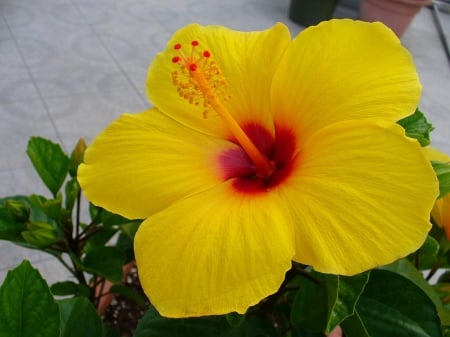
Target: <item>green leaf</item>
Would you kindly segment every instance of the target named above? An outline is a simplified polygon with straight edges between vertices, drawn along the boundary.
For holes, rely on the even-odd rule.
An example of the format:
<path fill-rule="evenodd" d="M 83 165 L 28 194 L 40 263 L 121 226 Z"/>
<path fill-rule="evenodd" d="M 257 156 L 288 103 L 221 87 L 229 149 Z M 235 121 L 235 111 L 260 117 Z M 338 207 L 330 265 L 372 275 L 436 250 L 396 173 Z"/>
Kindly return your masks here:
<path fill-rule="evenodd" d="M 232 330 L 223 316 L 204 317 L 183 319 L 170 319 L 162 317 L 159 315 L 155 308 L 151 307 L 140 321 L 133 337 L 159 337 L 163 336 L 180 337 L 212 337 L 225 336 L 226 332 Z"/>
<path fill-rule="evenodd" d="M 61 313 L 61 337 L 98 337 L 103 336 L 103 324 L 97 312 L 91 302 L 85 297 L 74 297 L 76 298 L 67 299 L 59 301 Z"/>
<path fill-rule="evenodd" d="M 98 247 L 93 249 L 87 253 L 83 260 L 83 264 L 86 270 L 92 273 L 97 274 L 109 280 L 114 283 L 117 283 L 121 281 L 123 275 L 122 271 L 122 267 L 125 262 L 125 257 L 122 251 L 115 247 Z"/>
<path fill-rule="evenodd" d="M 58 306 L 55 302 L 47 284 L 36 269 L 34 269 L 28 261 L 23 261 L 20 265 L 13 270 L 9 271 L 3 284 L 0 288 L 0 337 L 60 337 L 60 315 Z"/>
<path fill-rule="evenodd" d="M 345 319 L 354 313 L 356 304 L 369 278 L 369 273 L 363 273 L 350 277 L 326 274 L 322 274 L 314 271 L 309 275 L 317 281 L 315 283 L 310 279 L 304 279 L 300 286 L 293 303 L 291 313 L 291 322 L 305 330 L 316 332 L 331 331 Z"/>
<path fill-rule="evenodd" d="M 369 279 L 369 272 L 364 273 L 349 277 L 350 276 L 344 276 L 328 275 L 327 278 L 331 280 L 327 282 L 328 302 L 328 320 L 326 330 L 326 332 L 330 332 L 346 318 L 353 315 L 357 302 Z"/>
<path fill-rule="evenodd" d="M 423 291 L 429 298 L 433 302 L 436 307 L 441 307 L 442 305 L 439 297 L 433 288 L 424 278 L 421 272 L 418 271 L 411 262 L 406 259 L 400 259 L 388 265 L 382 267 L 383 270 L 388 270 L 396 273 L 406 278 L 413 283 Z"/>
<path fill-rule="evenodd" d="M 235 312 L 233 312 L 226 315 L 225 316 L 228 323 L 231 327 L 238 327 L 243 323 L 245 319 L 245 315 L 240 314 Z"/>
<path fill-rule="evenodd" d="M 426 146 L 430 144 L 430 132 L 434 129 L 432 125 L 428 122 L 424 114 L 418 109 L 413 114 L 402 119 L 397 122 L 399 124 L 404 128 L 407 136 L 413 138 L 417 139 L 422 146 Z"/>
<path fill-rule="evenodd" d="M 436 239 L 429 235 L 428 235 L 424 243 L 421 247 L 418 252 L 422 254 L 430 255 L 433 256 L 437 256 L 439 252 L 440 247 L 439 243 Z"/>
<path fill-rule="evenodd" d="M 90 289 L 86 286 L 82 284 L 78 284 L 74 282 L 70 281 L 64 281 L 62 282 L 58 282 L 53 284 L 50 288 L 52 293 L 57 296 L 67 296 L 69 295 L 84 296 L 88 297 L 90 294 Z"/>
<path fill-rule="evenodd" d="M 398 337 L 442 337 L 440 322 L 436 309 L 433 303 L 425 293 L 417 286 L 406 278 L 396 273 L 385 270 L 373 270 L 363 293 L 360 297 L 356 307 L 356 311 L 354 315 L 344 321 L 342 325 L 347 337 L 386 337 L 386 335 Z"/>
<path fill-rule="evenodd" d="M 27 153 L 39 176 L 55 197 L 63 183 L 68 173 L 69 167 L 69 159 L 62 149 L 59 145 L 41 137 L 31 137 L 28 143 Z"/>
<path fill-rule="evenodd" d="M 161 317 L 153 306 L 151 307 L 140 321 L 133 337 L 160 337 L 164 336 L 177 337 L 274 337 L 279 335 L 270 320 L 265 320 L 255 317 L 248 317 L 244 316 L 245 318 L 238 327 L 231 327 L 228 322 L 225 316 L 212 316 L 181 319 L 173 319 Z"/>
<path fill-rule="evenodd" d="M 449 193 L 450 193 L 450 164 L 448 163 L 437 161 L 431 161 L 433 168 L 434 169 L 436 174 L 439 181 L 439 187 L 440 193 L 438 198 L 440 198 L 444 196 Z"/>
<path fill-rule="evenodd" d="M 328 297 L 326 285 L 326 275 L 313 271 L 310 274 L 311 278 L 303 278 L 298 291 L 293 301 L 291 313 L 291 322 L 303 329 L 314 332 L 322 331 L 326 330 L 328 313 Z"/>
<path fill-rule="evenodd" d="M 46 248 L 59 241 L 58 235 L 52 225 L 44 223 L 35 222 L 30 225 L 30 229 L 22 232 L 22 235 L 26 242 L 36 247 L 41 248 Z"/>

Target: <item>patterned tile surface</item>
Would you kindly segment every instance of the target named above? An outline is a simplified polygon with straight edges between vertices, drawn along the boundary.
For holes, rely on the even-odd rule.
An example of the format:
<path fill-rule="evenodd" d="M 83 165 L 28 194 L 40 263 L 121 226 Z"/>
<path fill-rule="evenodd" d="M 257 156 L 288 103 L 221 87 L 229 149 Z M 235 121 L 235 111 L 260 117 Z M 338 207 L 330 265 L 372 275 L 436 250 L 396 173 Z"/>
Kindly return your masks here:
<path fill-rule="evenodd" d="M 260 30 L 280 21 L 288 25 L 294 36 L 303 28 L 286 18 L 290 0 L 189 0 L 185 1 L 173 0 L 0 0 L 0 159 L 0 195 L 39 193 L 49 195 L 31 168 L 25 151 L 28 138 L 33 135 L 40 135 L 61 143 L 68 152 L 81 135 L 89 141 L 111 121 L 125 111 L 134 112 L 148 108 L 151 104 L 146 100 L 144 85 L 148 64 L 156 53 L 163 48 L 173 32 L 187 23 L 218 24 L 241 30 Z M 435 125 L 434 139 L 437 147 L 450 152 L 450 70 L 429 9 L 424 9 L 415 20 L 403 39 L 406 46 L 411 50 L 423 82 L 423 95 L 421 106 Z M 24 258 L 31 260 L 51 283 L 66 278 L 68 274 L 48 256 L 0 241 L 0 283 L 5 276 L 7 269 L 17 264 Z M 358 17 L 355 10 L 340 6 L 334 14 L 338 17 Z M 450 35 L 450 14 L 442 14 L 447 34 Z"/>

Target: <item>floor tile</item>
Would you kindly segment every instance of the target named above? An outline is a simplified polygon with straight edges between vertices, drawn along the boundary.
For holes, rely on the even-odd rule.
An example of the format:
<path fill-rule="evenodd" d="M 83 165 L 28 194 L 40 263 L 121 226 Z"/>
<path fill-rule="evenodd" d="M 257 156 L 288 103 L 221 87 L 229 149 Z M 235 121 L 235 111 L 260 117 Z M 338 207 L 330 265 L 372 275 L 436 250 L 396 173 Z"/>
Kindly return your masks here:
<path fill-rule="evenodd" d="M 125 112 L 138 112 L 147 108 L 148 106 L 137 94 L 133 92 L 127 93 L 104 93 L 89 95 L 52 98 L 46 99 L 51 119 L 58 131 L 62 136 L 62 140 L 66 148 L 72 148 L 81 136 L 90 143 L 97 134 L 121 114 Z"/>
<path fill-rule="evenodd" d="M 28 101 L 21 101 L 6 103 L 0 103 L 0 132 L 0 158 L 3 158 L 0 162 L 0 170 L 8 170 L 28 167 L 29 161 L 25 153 L 28 140 L 31 136 L 42 136 L 58 142 L 58 135 L 41 101 L 39 100 L 30 100 Z"/>
<path fill-rule="evenodd" d="M 119 67 L 112 63 L 104 64 L 95 64 L 89 63 L 83 66 L 74 67 L 70 65 L 56 65 L 45 70 L 39 69 L 30 69 L 36 84 L 43 98 L 48 98 L 54 97 L 89 94 L 101 92 L 127 92 L 133 89 L 126 75 Z"/>

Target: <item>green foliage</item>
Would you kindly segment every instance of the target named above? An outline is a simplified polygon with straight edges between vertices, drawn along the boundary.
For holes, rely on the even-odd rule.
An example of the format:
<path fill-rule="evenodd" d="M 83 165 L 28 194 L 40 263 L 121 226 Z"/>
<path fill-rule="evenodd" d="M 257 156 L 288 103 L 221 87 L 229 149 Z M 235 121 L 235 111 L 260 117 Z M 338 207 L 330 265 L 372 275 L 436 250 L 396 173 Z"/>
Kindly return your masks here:
<path fill-rule="evenodd" d="M 357 302 L 355 314 L 351 317 L 343 322 L 343 327 L 348 337 L 385 337 L 387 331 L 391 336 L 402 337 L 438 337 L 442 336 L 440 321 L 435 306 L 428 296 L 417 286 L 404 277 L 396 273 L 386 270 L 373 270 L 364 291 Z"/>
<path fill-rule="evenodd" d="M 125 257 L 120 249 L 113 247 L 106 247 L 102 246 L 94 249 L 88 252 L 85 256 L 83 260 L 83 264 L 86 270 L 95 273 L 104 278 L 116 283 L 121 281 L 123 276 L 122 271 L 122 267 L 125 262 Z"/>
<path fill-rule="evenodd" d="M 69 170 L 69 164 L 70 166 L 69 157 L 64 152 L 60 146 L 46 139 L 39 137 L 32 137 L 29 141 L 27 149 L 27 153 L 32 163 L 42 180 L 55 197 L 63 183 Z"/>
<path fill-rule="evenodd" d="M 59 302 L 61 313 L 61 337 L 96 337 L 103 336 L 103 324 L 92 303 L 85 297 L 77 297 L 69 299 L 63 300 Z"/>
<path fill-rule="evenodd" d="M 28 261 L 23 261 L 20 265 L 13 270 L 9 271 L 3 284 L 0 288 L 0 337 L 27 337 L 31 336 L 36 337 L 60 337 L 60 312 L 46 283 L 37 270 L 33 268 Z"/>
<path fill-rule="evenodd" d="M 407 136 L 413 138 L 417 139 L 422 146 L 426 146 L 430 144 L 430 133 L 434 128 L 428 121 L 423 113 L 419 109 L 415 109 L 417 110 L 413 114 L 402 119 L 397 122 L 405 129 L 405 131 Z"/>

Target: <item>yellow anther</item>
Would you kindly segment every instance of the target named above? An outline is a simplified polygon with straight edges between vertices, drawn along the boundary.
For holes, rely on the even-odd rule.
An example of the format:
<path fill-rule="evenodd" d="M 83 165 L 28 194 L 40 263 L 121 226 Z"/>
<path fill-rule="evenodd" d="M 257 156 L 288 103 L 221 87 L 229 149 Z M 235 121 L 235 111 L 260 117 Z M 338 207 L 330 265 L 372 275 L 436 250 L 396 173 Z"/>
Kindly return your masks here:
<path fill-rule="evenodd" d="M 274 172 L 274 165 L 265 155 L 260 152 L 223 104 L 229 97 L 226 93 L 228 86 L 227 82 L 216 63 L 211 60 L 211 54 L 208 50 L 201 53 L 195 48 L 200 44 L 193 40 L 191 56 L 187 56 L 182 52 L 180 43 L 175 45 L 174 48 L 180 54 L 172 58 L 172 62 L 179 65 L 179 71 L 176 70 L 172 72 L 172 77 L 173 83 L 177 88 L 179 95 L 190 103 L 198 106 L 202 100 L 205 108 L 203 115 L 206 118 L 210 109 L 214 110 L 226 124 L 230 131 L 253 162 L 258 176 L 263 177 L 268 177 Z"/>

